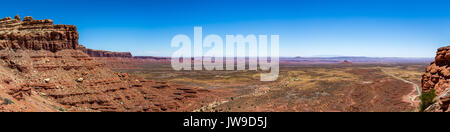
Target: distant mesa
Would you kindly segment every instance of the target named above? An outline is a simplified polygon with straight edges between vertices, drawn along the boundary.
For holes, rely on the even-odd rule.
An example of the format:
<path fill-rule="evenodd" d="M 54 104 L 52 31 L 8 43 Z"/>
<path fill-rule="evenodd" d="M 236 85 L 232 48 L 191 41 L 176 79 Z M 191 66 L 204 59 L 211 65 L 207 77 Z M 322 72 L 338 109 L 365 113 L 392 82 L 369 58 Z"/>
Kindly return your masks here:
<path fill-rule="evenodd" d="M 148 56 L 135 56 L 132 58 L 137 59 L 144 59 L 159 60 L 170 60 L 170 57 L 162 57 Z"/>
<path fill-rule="evenodd" d="M 345 60 L 340 64 L 350 65 L 354 64 L 353 63 L 347 60 Z"/>
<path fill-rule="evenodd" d="M 94 57 L 116 57 L 127 58 L 131 58 L 133 57 L 131 53 L 129 52 L 116 52 L 100 50 L 89 49 L 81 45 L 79 45 L 77 49 L 82 51 L 89 55 L 89 56 Z"/>

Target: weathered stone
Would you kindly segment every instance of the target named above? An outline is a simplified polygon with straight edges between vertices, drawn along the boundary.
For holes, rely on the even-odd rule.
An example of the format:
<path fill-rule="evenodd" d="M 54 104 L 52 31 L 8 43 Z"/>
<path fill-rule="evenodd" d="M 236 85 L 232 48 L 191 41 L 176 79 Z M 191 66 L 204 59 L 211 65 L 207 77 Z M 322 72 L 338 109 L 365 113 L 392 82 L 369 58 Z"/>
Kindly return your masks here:
<path fill-rule="evenodd" d="M 434 89 L 436 93 L 438 96 L 437 101 L 439 101 L 427 110 L 430 111 L 449 111 L 448 109 L 450 102 L 450 97 L 449 92 L 450 80 L 449 82 L 450 76 L 450 46 L 446 46 L 448 47 L 443 47 L 438 49 L 435 60 L 426 68 L 426 72 L 422 77 L 422 92 L 428 92 L 433 89 Z M 440 110 L 435 110 L 438 109 Z"/>
<path fill-rule="evenodd" d="M 50 78 L 48 78 L 44 79 L 45 84 L 46 83 L 49 83 L 50 82 Z"/>
<path fill-rule="evenodd" d="M 83 78 L 79 78 L 75 81 L 79 82 L 83 82 L 84 79 Z"/>
<path fill-rule="evenodd" d="M 31 17 L 27 16 L 21 22 L 19 16 L 16 16 L 15 19 L 8 18 L 0 19 L 0 49 L 20 49 L 43 50 L 48 50 L 54 52 L 64 49 L 75 49 L 78 45 L 78 40 L 79 36 L 76 27 L 71 25 L 54 25 L 52 20 L 35 20 Z"/>

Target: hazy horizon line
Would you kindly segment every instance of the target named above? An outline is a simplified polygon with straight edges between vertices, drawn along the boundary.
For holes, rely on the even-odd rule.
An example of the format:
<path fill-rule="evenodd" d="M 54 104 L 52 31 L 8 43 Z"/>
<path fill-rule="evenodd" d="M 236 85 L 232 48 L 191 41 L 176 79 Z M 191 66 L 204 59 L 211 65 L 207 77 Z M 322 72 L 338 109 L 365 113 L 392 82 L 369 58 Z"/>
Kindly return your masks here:
<path fill-rule="evenodd" d="M 436 57 L 397 57 L 389 56 L 391 57 L 375 56 L 279 56 L 279 58 L 402 58 L 419 59 L 431 59 Z M 151 55 L 131 55 L 134 57 L 158 57 L 171 58 L 171 56 L 167 56 Z M 253 58 L 255 57 L 251 57 L 245 56 L 245 58 Z M 210 56 L 200 56 L 203 57 L 212 57 Z M 198 58 L 196 57 L 190 57 L 193 58 Z M 241 57 L 236 57 L 239 58 L 243 58 Z M 226 58 L 228 57 L 224 57 L 222 58 Z M 271 56 L 266 56 L 269 57 Z M 234 58 L 236 58 L 235 56 Z"/>

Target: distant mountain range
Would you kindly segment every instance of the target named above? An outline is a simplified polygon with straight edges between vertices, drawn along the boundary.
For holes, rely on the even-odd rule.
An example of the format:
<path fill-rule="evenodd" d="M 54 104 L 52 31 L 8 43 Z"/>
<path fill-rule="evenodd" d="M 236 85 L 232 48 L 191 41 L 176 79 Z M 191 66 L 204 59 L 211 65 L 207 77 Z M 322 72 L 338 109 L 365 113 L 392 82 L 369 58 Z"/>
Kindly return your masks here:
<path fill-rule="evenodd" d="M 335 63 L 340 63 L 346 61 L 348 61 L 354 63 L 428 63 L 432 62 L 435 58 L 418 58 L 410 57 L 412 58 L 394 57 L 360 57 L 342 56 L 339 56 L 335 57 L 284 57 L 280 58 L 281 61 L 288 62 L 306 62 L 304 63 L 312 62 Z"/>

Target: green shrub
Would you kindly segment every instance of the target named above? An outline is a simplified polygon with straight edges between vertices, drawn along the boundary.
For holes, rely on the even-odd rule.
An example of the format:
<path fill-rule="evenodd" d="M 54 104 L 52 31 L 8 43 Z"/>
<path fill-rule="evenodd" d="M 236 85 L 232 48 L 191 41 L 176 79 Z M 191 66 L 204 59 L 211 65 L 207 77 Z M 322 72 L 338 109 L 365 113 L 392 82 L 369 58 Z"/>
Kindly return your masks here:
<path fill-rule="evenodd" d="M 434 89 L 432 90 L 428 91 L 430 92 L 422 93 L 422 95 L 420 97 L 421 102 L 419 106 L 419 111 L 422 112 L 427 108 L 434 103 L 435 103 L 434 98 L 437 96 Z"/>
<path fill-rule="evenodd" d="M 11 100 L 7 98 L 5 98 L 4 97 L 3 102 L 2 104 L 5 105 L 13 104 L 15 103 Z"/>

